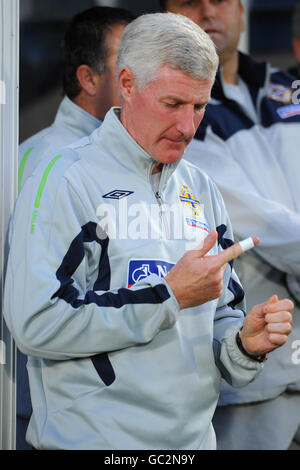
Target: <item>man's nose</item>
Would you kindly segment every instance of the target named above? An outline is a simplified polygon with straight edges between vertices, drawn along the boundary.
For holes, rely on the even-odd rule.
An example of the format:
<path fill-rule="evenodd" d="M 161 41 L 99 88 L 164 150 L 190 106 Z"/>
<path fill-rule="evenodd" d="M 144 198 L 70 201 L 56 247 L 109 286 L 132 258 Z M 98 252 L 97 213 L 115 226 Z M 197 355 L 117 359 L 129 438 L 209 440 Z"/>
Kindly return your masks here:
<path fill-rule="evenodd" d="M 200 25 L 211 19 L 215 17 L 216 9 L 215 5 L 213 4 L 215 3 L 210 0 L 201 0 L 199 6 L 199 12 L 198 10 L 199 15 L 198 20 L 200 24 Z"/>
<path fill-rule="evenodd" d="M 195 123 L 195 116 L 193 107 L 183 110 L 180 114 L 177 125 L 177 128 L 186 139 L 191 139 L 194 135 L 196 130 Z"/>

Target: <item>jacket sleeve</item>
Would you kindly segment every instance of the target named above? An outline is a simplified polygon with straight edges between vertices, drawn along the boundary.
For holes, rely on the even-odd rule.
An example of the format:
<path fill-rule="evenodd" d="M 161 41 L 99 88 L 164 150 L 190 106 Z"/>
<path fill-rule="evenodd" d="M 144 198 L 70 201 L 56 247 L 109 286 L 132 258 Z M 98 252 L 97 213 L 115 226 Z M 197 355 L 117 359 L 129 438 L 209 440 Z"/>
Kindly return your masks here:
<path fill-rule="evenodd" d="M 37 171 L 25 183 L 17 201 L 13 218 L 5 286 L 4 305 L 5 320 L 20 350 L 28 355 L 57 360 L 63 360 L 76 357 L 88 357 L 96 354 L 125 348 L 136 344 L 149 342 L 160 330 L 170 327 L 174 324 L 179 307 L 177 301 L 165 281 L 154 274 L 130 288 L 101 290 L 90 281 L 94 278 L 96 268 L 91 260 L 97 256 L 101 267 L 101 261 L 105 255 L 105 247 L 97 237 L 97 226 L 87 219 L 87 211 L 77 194 L 70 186 L 67 180 L 62 176 L 56 184 L 57 176 L 51 172 L 47 175 L 44 171 Z M 65 165 L 69 158 L 64 156 L 61 166 Z M 88 243 L 92 238 L 96 243 Z M 47 185 L 44 177 L 48 176 Z"/>
<path fill-rule="evenodd" d="M 52 143 L 52 147 L 44 136 L 39 138 L 30 138 L 24 142 L 19 146 L 18 155 L 19 164 L 18 169 L 18 191 L 20 192 L 24 184 L 27 179 L 33 172 L 35 168 L 42 159 L 44 157 L 51 153 L 56 148 Z"/>
<path fill-rule="evenodd" d="M 243 323 L 246 313 L 246 304 L 243 288 L 235 271 L 233 265 L 233 261 L 227 264 L 224 275 L 222 296 L 218 299 L 214 324 L 214 330 L 213 349 L 216 364 L 220 371 L 222 377 L 231 385 L 235 387 L 242 387 L 253 381 L 262 368 L 260 363 L 244 355 L 239 349 L 236 342 L 236 335 Z M 215 192 L 220 210 L 220 219 L 217 225 L 219 252 L 225 249 L 234 243 L 232 230 L 230 221 L 225 208 L 223 200 L 218 190 L 215 187 Z"/>
<path fill-rule="evenodd" d="M 260 244 L 255 248 L 255 252 L 264 260 L 276 269 L 291 275 L 300 276 L 300 253 L 299 248 L 300 214 L 291 210 L 273 199 L 262 196 L 246 172 L 233 157 L 224 141 L 217 136 L 209 129 L 206 136 L 205 142 L 194 140 L 187 149 L 185 156 L 188 160 L 199 166 L 214 180 L 222 194 L 230 217 L 236 239 L 242 239 L 252 236 L 259 236 Z"/>

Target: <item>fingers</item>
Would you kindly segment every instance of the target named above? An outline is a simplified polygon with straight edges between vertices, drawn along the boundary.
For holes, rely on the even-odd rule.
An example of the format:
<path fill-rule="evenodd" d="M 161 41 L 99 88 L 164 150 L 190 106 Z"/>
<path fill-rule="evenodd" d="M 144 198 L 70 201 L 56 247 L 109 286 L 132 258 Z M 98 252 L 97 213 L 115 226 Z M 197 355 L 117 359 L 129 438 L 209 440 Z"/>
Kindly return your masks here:
<path fill-rule="evenodd" d="M 285 311 L 289 312 L 293 310 L 294 306 L 294 303 L 289 299 L 284 299 L 270 302 L 270 298 L 267 303 L 262 306 L 262 313 L 266 316 L 269 314 L 273 314 L 277 312 Z M 276 296 L 271 296 L 274 297 L 278 297 Z"/>
<path fill-rule="evenodd" d="M 277 319 L 280 317 L 272 317 L 275 319 L 273 321 L 271 318 L 276 312 L 280 312 L 280 316 L 283 311 L 287 313 L 292 311 L 294 307 L 293 303 L 290 299 L 286 299 L 278 300 L 277 295 L 273 295 L 269 300 L 261 304 L 255 305 L 252 310 L 255 310 L 256 315 L 263 319 L 267 322 L 271 321 L 275 322 L 276 321 L 290 321 L 286 316 L 281 320 Z"/>
<path fill-rule="evenodd" d="M 217 263 L 218 267 L 221 267 L 242 254 L 246 250 L 250 248 L 246 246 L 250 243 L 248 243 L 245 245 L 238 243 L 234 244 L 217 255 L 216 254 Z M 217 241 L 218 235 L 216 231 L 212 230 L 207 236 L 201 244 L 196 247 L 195 250 L 198 250 L 198 256 L 203 257 L 211 250 Z M 258 237 L 252 237 L 253 246 L 256 246 L 259 242 Z M 246 242 L 251 239 L 247 239 Z"/>
<path fill-rule="evenodd" d="M 240 243 L 236 243 L 234 244 L 217 255 L 216 256 L 218 259 L 219 265 L 222 266 L 227 263 L 241 255 L 244 252 L 243 245 L 240 245 Z M 254 247 L 255 246 L 259 243 L 259 239 L 256 237 L 252 237 L 253 243 Z"/>
<path fill-rule="evenodd" d="M 266 326 L 268 332 L 271 333 L 275 333 L 282 334 L 286 335 L 290 333 L 292 329 L 291 324 L 290 322 L 280 322 L 276 323 L 268 323 Z"/>
<path fill-rule="evenodd" d="M 272 313 L 265 315 L 265 321 L 268 323 L 291 322 L 290 323 L 292 322 L 292 316 L 290 312 L 286 311 L 279 311 L 281 312 L 273 313 Z"/>
<path fill-rule="evenodd" d="M 271 343 L 277 346 L 281 346 L 287 342 L 288 336 L 292 330 L 291 321 L 292 323 L 292 316 L 290 312 L 293 309 L 294 305 L 292 301 L 288 299 L 278 300 L 278 296 L 274 295 L 269 300 L 266 305 L 263 306 L 263 311 L 265 314 L 266 327 L 265 327 L 269 334 L 268 336 Z"/>
<path fill-rule="evenodd" d="M 279 300 L 277 295 L 273 295 L 267 302 L 267 303 L 272 304 L 270 303 L 275 303 Z"/>
<path fill-rule="evenodd" d="M 202 257 L 204 257 L 213 247 L 217 241 L 218 237 L 218 234 L 216 230 L 212 230 L 201 243 L 201 244 L 197 246 L 194 250 L 197 250 L 197 256 Z"/>
<path fill-rule="evenodd" d="M 269 341 L 273 344 L 277 346 L 281 346 L 285 344 L 288 338 L 288 336 L 283 334 L 269 334 Z"/>

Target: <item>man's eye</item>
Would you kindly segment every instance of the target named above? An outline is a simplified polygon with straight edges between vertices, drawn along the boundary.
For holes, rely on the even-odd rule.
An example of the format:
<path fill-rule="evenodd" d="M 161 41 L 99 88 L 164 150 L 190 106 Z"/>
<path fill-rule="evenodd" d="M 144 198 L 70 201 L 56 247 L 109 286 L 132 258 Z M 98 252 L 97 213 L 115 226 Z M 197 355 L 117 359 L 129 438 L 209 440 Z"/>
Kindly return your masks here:
<path fill-rule="evenodd" d="M 206 107 L 206 105 L 195 105 L 194 109 L 197 114 L 198 112 L 198 114 L 204 111 L 205 111 Z"/>
<path fill-rule="evenodd" d="M 180 105 L 177 103 L 173 103 L 165 102 L 165 105 L 170 108 L 176 108 Z"/>

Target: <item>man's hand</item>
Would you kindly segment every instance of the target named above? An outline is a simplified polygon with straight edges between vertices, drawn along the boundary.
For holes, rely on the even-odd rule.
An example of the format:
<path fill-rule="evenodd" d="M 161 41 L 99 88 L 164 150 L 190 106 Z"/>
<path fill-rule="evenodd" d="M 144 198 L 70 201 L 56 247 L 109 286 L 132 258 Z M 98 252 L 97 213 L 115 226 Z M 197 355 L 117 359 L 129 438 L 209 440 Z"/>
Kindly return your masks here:
<path fill-rule="evenodd" d="M 288 336 L 292 329 L 291 325 L 292 319 L 291 311 L 294 307 L 293 302 L 288 299 L 278 300 L 277 296 L 273 295 L 267 302 L 254 306 L 245 318 L 242 330 L 240 334 L 241 339 L 244 349 L 249 353 L 253 355 L 261 355 L 271 351 L 284 344 L 287 340 Z"/>
<path fill-rule="evenodd" d="M 222 295 L 223 277 L 227 263 L 241 255 L 244 249 L 238 242 L 217 255 L 206 256 L 216 243 L 218 237 L 217 232 L 212 230 L 205 239 L 202 246 L 189 251 L 178 261 L 165 278 L 172 289 L 181 309 L 196 306 L 218 298 Z M 278 296 L 274 295 L 264 303 L 254 306 L 245 318 L 243 328 L 241 332 L 241 340 L 244 348 L 249 354 L 260 355 L 271 351 L 285 343 L 290 332 L 292 317 L 290 312 L 294 307 L 293 302 L 288 299 L 278 300 Z M 254 245 L 259 244 L 259 239 L 254 236 L 253 241 Z"/>
<path fill-rule="evenodd" d="M 206 256 L 216 243 L 218 236 L 217 232 L 213 229 L 205 239 L 201 247 L 189 251 L 178 261 L 165 278 L 172 289 L 181 309 L 196 306 L 218 298 L 222 295 L 223 281 L 223 277 L 227 263 L 242 254 L 243 250 L 239 243 L 234 244 L 217 255 L 210 256 Z M 253 238 L 254 245 L 259 243 L 258 238 Z"/>

